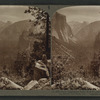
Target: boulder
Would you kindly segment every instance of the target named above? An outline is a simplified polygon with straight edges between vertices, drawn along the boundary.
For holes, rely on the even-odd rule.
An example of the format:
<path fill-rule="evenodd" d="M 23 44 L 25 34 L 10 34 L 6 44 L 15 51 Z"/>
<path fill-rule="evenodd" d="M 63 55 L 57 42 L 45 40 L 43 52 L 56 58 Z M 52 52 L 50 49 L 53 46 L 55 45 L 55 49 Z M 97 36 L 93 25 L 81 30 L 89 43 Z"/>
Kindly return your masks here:
<path fill-rule="evenodd" d="M 75 78 L 72 84 L 73 87 L 79 89 L 80 88 L 84 90 L 100 90 L 100 88 L 94 85 L 89 82 L 84 80 L 81 78 Z"/>
<path fill-rule="evenodd" d="M 34 80 L 38 80 L 42 78 L 48 78 L 49 76 L 49 72 L 47 66 L 41 62 L 36 62 L 36 64 L 34 70 L 34 77 L 33 75 L 34 79 L 33 77 Z"/>
<path fill-rule="evenodd" d="M 39 83 L 35 80 L 31 80 L 24 88 L 24 90 L 31 90 L 34 86 L 38 84 Z"/>
<path fill-rule="evenodd" d="M 59 82 L 55 82 L 55 83 L 51 85 L 51 89 L 54 89 L 52 90 L 56 89 L 69 90 L 100 90 L 100 88 L 96 86 L 95 85 L 90 83 L 91 82 L 86 81 L 81 78 L 76 78 L 72 79 L 70 81 L 66 81 L 60 80 Z"/>
<path fill-rule="evenodd" d="M 45 90 L 49 89 L 50 90 L 51 89 L 50 80 L 49 80 L 46 78 L 41 78 L 40 80 L 39 78 L 38 84 L 37 84 L 30 90 Z"/>
<path fill-rule="evenodd" d="M 44 84 L 49 81 L 48 80 L 47 78 L 42 78 L 38 81 L 41 85 L 41 83 Z"/>
<path fill-rule="evenodd" d="M 16 89 L 23 90 L 23 87 L 15 83 L 7 78 L 3 77 L 1 77 L 0 80 L 0 88 L 3 89 Z"/>
<path fill-rule="evenodd" d="M 51 87 L 50 82 L 49 80 L 48 82 L 41 85 L 40 84 L 40 88 L 37 89 L 39 90 L 45 90 L 49 89 L 50 91 Z"/>
<path fill-rule="evenodd" d="M 84 81 L 85 85 L 84 83 L 83 88 L 88 88 L 92 90 L 100 90 L 100 88 L 86 81 Z"/>

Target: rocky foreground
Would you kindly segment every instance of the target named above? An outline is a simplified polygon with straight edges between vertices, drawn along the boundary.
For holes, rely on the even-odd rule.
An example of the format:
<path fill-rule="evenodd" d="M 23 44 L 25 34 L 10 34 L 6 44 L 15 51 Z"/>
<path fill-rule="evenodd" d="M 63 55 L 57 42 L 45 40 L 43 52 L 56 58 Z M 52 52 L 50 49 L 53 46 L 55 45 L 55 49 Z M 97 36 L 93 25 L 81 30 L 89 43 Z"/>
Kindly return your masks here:
<path fill-rule="evenodd" d="M 13 75 L 9 77 L 2 75 L 0 79 L 0 89 L 3 90 L 59 90 L 57 89 L 62 90 L 100 90 L 100 81 L 98 81 L 98 80 L 94 82 L 90 81 L 89 82 L 82 78 L 75 77 L 71 78 L 66 76 L 66 79 L 62 80 L 64 79 L 58 79 L 60 80 L 53 81 L 53 82 L 52 84 L 52 79 L 50 77 L 50 71 L 49 73 L 50 68 L 48 68 L 45 64 L 44 65 L 42 61 L 37 61 L 35 65 L 34 71 L 34 75 L 33 79 L 27 81 L 26 79 L 29 79 L 26 77 L 27 78 L 23 77 L 19 77 L 17 78 L 15 74 L 15 76 Z M 51 61 L 48 60 L 48 64 L 50 64 L 47 66 L 50 66 Z"/>
<path fill-rule="evenodd" d="M 17 84 L 7 78 L 3 77 L 1 77 L 0 80 L 0 89 L 5 90 L 53 90 L 57 89 L 64 90 L 100 90 L 100 88 L 94 85 L 89 82 L 82 79 L 83 78 L 77 78 L 69 80 L 71 79 L 66 80 L 68 81 L 62 81 L 64 80 L 60 81 L 57 82 L 53 84 L 52 85 L 50 79 L 45 78 L 41 78 L 41 79 L 37 81 L 38 80 L 32 80 L 25 86 L 24 87 Z"/>

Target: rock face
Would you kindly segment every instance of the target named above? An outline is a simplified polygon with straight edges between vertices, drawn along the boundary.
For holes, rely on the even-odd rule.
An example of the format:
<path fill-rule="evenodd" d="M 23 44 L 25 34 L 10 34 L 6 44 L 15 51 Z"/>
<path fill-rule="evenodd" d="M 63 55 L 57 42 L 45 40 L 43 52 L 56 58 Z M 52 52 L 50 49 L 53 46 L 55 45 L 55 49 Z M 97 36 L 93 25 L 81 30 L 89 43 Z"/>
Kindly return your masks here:
<path fill-rule="evenodd" d="M 55 37 L 52 37 L 52 55 L 65 55 L 72 56 L 72 52 L 68 46 L 67 43 L 64 43 L 60 41 L 60 40 Z M 73 56 L 72 58 L 74 58 Z"/>
<path fill-rule="evenodd" d="M 96 22 L 91 23 L 86 26 L 79 31 L 76 36 L 78 38 L 79 42 L 81 42 L 82 45 L 84 45 L 84 47 L 93 46 L 93 45 L 95 41 L 96 37 L 100 31 L 100 26 L 99 28 L 100 22 L 100 21 L 96 21 Z M 91 37 L 91 38 L 90 39 L 90 37 Z"/>
<path fill-rule="evenodd" d="M 9 22 L 4 22 L 0 21 L 0 33 L 6 28 L 12 24 L 12 22 L 8 21 Z"/>
<path fill-rule="evenodd" d="M 91 64 L 91 62 L 93 59 L 95 54 L 100 56 L 100 45 L 99 47 L 100 41 L 100 21 L 96 21 L 89 24 L 85 23 L 87 22 L 82 23 L 81 22 L 82 26 L 80 26 L 80 30 L 75 30 L 77 31 L 73 36 L 72 30 L 71 32 L 71 27 L 73 26 L 68 26 L 72 24 L 67 24 L 66 18 L 65 16 L 60 14 L 57 11 L 54 16 L 52 22 L 52 53 L 53 61 L 54 73 L 56 76 L 55 71 L 57 69 L 57 65 L 58 67 L 60 66 L 66 69 L 70 67 L 70 69 L 77 70 L 81 71 L 81 65 L 85 73 L 89 73 L 90 68 Z M 79 25 L 75 26 L 77 24 L 75 23 L 73 24 L 75 24 L 73 28 L 73 30 L 76 26 L 78 29 Z M 67 59 L 70 60 L 68 59 L 69 57 L 72 62 L 70 63 L 68 63 Z M 66 73 L 70 70 L 66 70 L 65 73 L 68 74 Z M 64 61 L 63 63 L 64 59 L 66 59 L 65 63 Z M 58 64 L 60 61 L 61 63 L 58 65 Z M 67 57 L 64 58 L 64 56 L 65 56 Z M 72 59 L 73 57 L 74 59 L 74 60 Z M 64 36 L 65 38 L 62 37 Z M 66 33 L 65 31 L 66 29 Z"/>
<path fill-rule="evenodd" d="M 56 37 L 58 37 L 61 41 L 68 42 L 69 42 L 69 37 L 72 37 L 73 36 L 72 31 L 66 20 L 66 16 L 63 15 L 57 12 L 54 14 L 54 15 L 52 20 L 52 35 L 56 35 Z M 54 34 L 53 32 L 56 32 L 58 34 Z"/>
<path fill-rule="evenodd" d="M 73 48 L 75 50 L 76 45 L 77 47 L 77 39 L 73 36 L 71 28 L 68 24 L 66 18 L 67 17 L 63 15 L 57 12 L 56 12 L 53 17 L 52 22 L 52 53 L 53 55 L 60 54 L 62 55 L 65 54 L 71 55 L 72 53 L 71 52 Z"/>
<path fill-rule="evenodd" d="M 40 37 L 41 39 L 41 36 L 45 34 L 46 25 L 45 25 L 46 23 L 40 21 L 36 26 L 33 23 L 35 22 L 31 21 L 33 22 L 29 22 L 29 20 L 25 20 L 23 21 L 16 22 L 5 28 L 0 34 L 0 55 L 1 53 L 0 60 L 0 65 L 3 66 L 4 66 L 5 63 L 7 67 L 8 66 L 12 66 L 13 68 L 14 64 L 14 63 L 16 59 L 20 59 L 18 55 L 19 54 L 23 53 L 24 52 L 28 55 L 26 55 L 28 59 L 30 55 L 30 53 L 33 49 L 33 45 L 35 41 L 40 42 L 41 42 Z M 42 25 L 42 29 L 41 27 Z"/>
<path fill-rule="evenodd" d="M 84 22 L 71 21 L 67 23 L 70 25 L 70 26 L 72 30 L 72 32 L 74 36 L 83 28 L 87 25 L 88 25 L 88 23 L 84 21 Z"/>
<path fill-rule="evenodd" d="M 99 38 L 100 26 L 99 28 L 100 24 L 100 21 L 96 21 L 96 22 L 91 23 L 85 27 L 80 30 L 76 36 L 78 39 L 78 40 L 82 46 L 83 48 L 82 47 L 83 51 L 85 51 L 84 57 L 85 56 L 87 56 L 87 60 L 88 58 L 87 62 L 89 62 L 93 59 L 94 55 L 94 51 L 97 47 L 98 49 L 98 46 L 95 46 L 99 44 L 99 40 L 96 38 L 98 37 Z M 97 43 L 96 39 L 97 40 L 98 40 L 98 43 Z M 96 41 L 96 44 L 95 42 Z"/>
<path fill-rule="evenodd" d="M 20 35 L 24 32 L 22 31 L 26 31 L 31 27 L 31 23 L 27 20 L 25 21 L 20 21 L 12 24 L 5 28 L 0 34 L 0 55 L 1 53 L 0 60 L 0 65 L 3 66 L 5 65 L 3 64 L 7 64 L 7 66 L 13 66 L 11 65 L 15 62 L 14 61 L 16 58 L 18 51 L 18 44 Z"/>
<path fill-rule="evenodd" d="M 52 55 L 57 56 L 65 56 L 72 59 L 73 61 L 73 59 L 75 60 L 82 54 L 81 50 L 81 46 L 78 42 L 77 38 L 75 37 L 74 36 L 72 33 L 71 27 L 69 25 L 66 19 L 67 19 L 66 16 L 63 15 L 57 12 L 56 12 L 53 17 L 52 22 Z M 79 62 L 80 62 L 80 58 L 76 61 Z"/>
<path fill-rule="evenodd" d="M 12 24 L 7 27 L 2 31 L 0 35 L 1 35 L 1 38 L 0 39 L 5 40 L 13 40 L 18 41 L 19 39 L 20 34 L 21 35 L 23 31 L 25 31 L 29 30 L 30 26 L 31 28 L 32 22 L 29 22 L 29 20 L 22 20 L 24 21 L 19 21 Z"/>
<path fill-rule="evenodd" d="M 62 54 L 61 52 L 63 51 L 64 54 L 66 54 L 66 52 L 72 55 L 75 55 L 73 56 L 77 59 L 79 59 L 80 63 L 82 60 L 82 63 L 86 63 L 86 66 L 90 63 L 94 56 L 94 51 L 96 52 L 95 48 L 96 49 L 100 47 L 99 46 L 95 46 L 99 44 L 99 40 L 98 39 L 98 43 L 96 42 L 97 38 L 96 40 L 97 36 L 99 38 L 99 35 L 98 35 L 100 31 L 99 25 L 100 27 L 100 21 L 93 22 L 89 24 L 88 25 L 85 21 L 82 26 L 83 26 L 77 33 L 76 35 L 76 32 L 74 37 L 73 34 L 71 38 L 70 36 L 71 36 L 72 32 L 68 30 L 72 29 L 70 28 L 69 28 L 64 24 L 59 24 L 63 22 L 64 23 L 66 22 L 67 23 L 65 20 L 66 18 L 62 15 L 58 13 L 56 13 L 54 19 L 55 17 L 55 19 L 52 25 L 56 25 L 55 26 L 53 30 L 55 29 L 56 30 L 58 29 L 59 30 L 61 29 L 62 31 L 62 33 L 59 31 L 53 31 L 52 30 L 52 34 L 55 34 L 55 33 L 58 34 L 62 35 L 64 33 L 64 29 L 63 27 L 62 29 L 63 25 L 67 27 L 66 36 L 69 41 L 69 44 L 66 40 L 66 43 L 63 38 L 64 37 L 57 35 L 59 36 L 55 35 L 56 38 L 53 38 L 52 41 L 52 48 L 54 52 L 51 53 L 57 54 L 55 53 Z M 68 36 L 68 32 L 71 34 L 69 35 Z M 57 38 L 59 39 L 57 41 L 56 37 Z M 70 26 L 68 24 L 66 25 Z M 61 17 L 61 21 L 60 19 Z M 62 42 L 63 41 L 65 42 Z M 57 46 L 58 45 L 60 46 Z"/>

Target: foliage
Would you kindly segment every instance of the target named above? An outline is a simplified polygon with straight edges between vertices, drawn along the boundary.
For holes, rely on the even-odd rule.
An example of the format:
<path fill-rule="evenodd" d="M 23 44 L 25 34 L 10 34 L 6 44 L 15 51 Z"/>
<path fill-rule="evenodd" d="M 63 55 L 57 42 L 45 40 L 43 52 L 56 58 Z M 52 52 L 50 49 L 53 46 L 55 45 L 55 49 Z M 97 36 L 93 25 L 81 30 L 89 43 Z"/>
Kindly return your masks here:
<path fill-rule="evenodd" d="M 51 28 L 50 30 L 51 25 L 49 17 L 49 14 L 45 11 L 44 10 L 37 7 L 29 6 L 30 7 L 26 10 L 25 11 L 24 13 L 30 13 L 35 19 L 34 25 L 38 25 L 41 20 L 42 22 L 46 23 L 46 26 L 45 33 L 42 37 L 42 39 L 41 37 L 42 43 L 41 41 L 39 45 L 39 41 L 38 44 L 36 41 L 33 47 L 36 49 L 33 50 L 33 51 L 35 54 L 33 55 L 36 56 L 36 59 L 40 59 L 41 57 L 41 54 L 45 53 L 47 56 L 47 58 L 50 58 L 50 44 L 51 40 L 50 42 L 51 35 L 50 37 L 51 31 L 50 32 Z M 41 35 L 38 35 L 39 38 Z M 36 48 L 35 47 L 36 45 L 37 49 Z M 36 53 L 34 52 L 35 51 L 36 51 Z M 38 55 L 39 53 L 40 55 Z M 39 47 L 40 46 L 42 47 Z M 39 49 L 41 50 L 38 50 Z"/>
<path fill-rule="evenodd" d="M 45 52 L 45 48 L 43 42 L 34 42 L 33 48 L 34 46 L 34 48 L 31 54 L 31 57 L 36 59 L 37 60 L 41 60 L 42 58 L 42 56 Z"/>
<path fill-rule="evenodd" d="M 74 60 L 68 56 L 67 55 L 63 56 L 57 55 L 56 56 L 52 56 L 52 62 L 53 68 L 52 66 L 53 78 L 53 82 L 61 80 L 65 80 L 69 78 L 70 79 L 76 78 L 77 77 L 84 78 L 88 75 L 87 74 L 84 69 L 83 66 L 80 66 L 76 67 L 74 63 Z"/>
<path fill-rule="evenodd" d="M 100 63 L 100 51 L 98 54 L 94 54 L 93 62 L 92 60 L 91 63 L 90 67 L 91 69 L 90 68 L 92 75 L 92 76 L 97 77 L 99 77 L 99 73 Z"/>
<path fill-rule="evenodd" d="M 32 74 L 33 76 L 33 69 L 35 65 L 32 62 L 36 60 L 41 60 L 44 53 L 45 55 L 46 53 L 47 58 L 50 58 L 50 45 L 48 48 L 49 41 L 47 40 L 51 40 L 50 39 L 48 34 L 50 34 L 50 25 L 49 16 L 47 12 L 37 7 L 32 7 L 34 6 L 30 7 L 27 10 L 26 9 L 24 13 L 30 13 L 35 19 L 34 21 L 30 20 L 28 21 L 32 23 L 33 27 L 34 28 L 39 26 L 41 24 L 39 23 L 44 23 L 46 27 L 40 27 L 42 28 L 46 29 L 45 30 L 43 34 L 40 30 L 40 33 L 34 34 L 35 33 L 30 30 L 29 31 L 29 36 L 26 36 L 33 39 L 35 39 L 35 41 L 29 40 L 33 46 L 33 47 L 34 48 L 29 51 L 30 55 L 29 57 L 31 58 L 27 58 L 27 53 L 24 51 L 20 53 L 18 53 L 17 58 L 14 65 L 15 69 L 19 75 L 24 76 L 25 76 L 24 74 L 28 74 L 26 75 Z M 28 39 L 27 42 L 28 44 Z M 30 77 L 32 77 L 31 75 Z M 31 27 L 32 29 L 32 26 Z M 25 72 L 26 70 L 26 73 Z"/>
<path fill-rule="evenodd" d="M 24 74 L 25 70 L 25 69 L 28 64 L 28 62 L 27 57 L 25 52 L 21 52 L 23 53 L 18 53 L 17 56 L 17 58 L 14 64 L 15 71 L 17 71 L 17 74 L 21 75 L 22 77 L 25 73 Z"/>

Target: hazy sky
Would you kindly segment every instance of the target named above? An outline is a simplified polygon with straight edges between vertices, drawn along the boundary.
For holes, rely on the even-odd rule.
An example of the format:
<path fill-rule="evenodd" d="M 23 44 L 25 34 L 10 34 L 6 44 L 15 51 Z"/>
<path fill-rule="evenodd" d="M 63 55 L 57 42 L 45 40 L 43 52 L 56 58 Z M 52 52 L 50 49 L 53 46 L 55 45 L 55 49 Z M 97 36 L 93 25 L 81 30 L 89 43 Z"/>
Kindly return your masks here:
<path fill-rule="evenodd" d="M 64 15 L 66 15 L 67 22 L 68 21 L 74 21 L 83 22 L 84 21 L 91 22 L 99 20 L 100 22 L 100 6 L 72 6 L 74 7 L 70 6 L 72 7 L 66 7 L 62 9 L 58 10 L 58 12 Z"/>
<path fill-rule="evenodd" d="M 28 10 L 28 6 L 1 6 L 0 4 L 0 21 L 4 21 L 5 22 L 9 21 L 14 22 L 22 20 L 31 19 L 34 17 L 29 14 L 25 14 L 24 12 L 27 8 Z"/>

